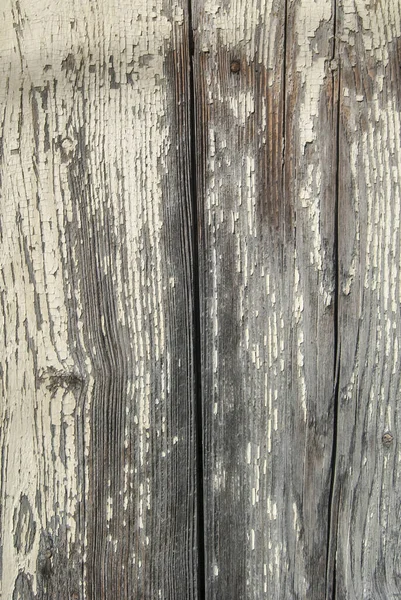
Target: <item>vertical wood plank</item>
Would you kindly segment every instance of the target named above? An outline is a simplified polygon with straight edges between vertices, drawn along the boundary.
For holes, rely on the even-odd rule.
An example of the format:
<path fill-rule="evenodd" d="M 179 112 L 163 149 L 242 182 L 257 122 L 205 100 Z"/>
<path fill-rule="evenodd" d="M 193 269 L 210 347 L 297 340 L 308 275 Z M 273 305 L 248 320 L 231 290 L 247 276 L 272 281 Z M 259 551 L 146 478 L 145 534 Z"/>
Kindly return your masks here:
<path fill-rule="evenodd" d="M 400 507 L 401 459 L 399 439 L 401 434 L 400 395 L 400 344 L 401 340 L 400 295 L 401 240 L 400 230 L 401 126 L 400 117 L 401 5 L 399 1 L 366 3 L 359 0 L 342 0 L 339 12 L 339 57 L 341 61 L 341 104 L 339 230 L 339 339 L 341 346 L 339 385 L 338 457 L 336 471 L 336 497 L 338 504 L 337 576 L 336 597 L 347 599 L 384 599 L 401 597 Z"/>
<path fill-rule="evenodd" d="M 333 61 L 334 10 L 330 0 L 254 1 L 247 2 L 195 2 L 194 16 L 199 218 L 202 327 L 202 365 L 204 444 L 206 548 L 206 598 L 304 598 L 320 600 L 325 597 L 335 389 L 335 280 L 334 257 L 336 196 L 335 184 L 337 112 L 333 103 Z"/>
<path fill-rule="evenodd" d="M 182 600 L 197 598 L 196 467 L 194 416 L 192 257 L 191 235 L 192 225 L 189 185 L 189 68 L 187 6 L 180 0 L 131 1 L 113 0 L 47 2 L 43 0 L 5 0 L 1 6 L 0 61 L 1 183 L 0 252 L 1 344 L 1 598 L 119 599 L 138 598 Z"/>

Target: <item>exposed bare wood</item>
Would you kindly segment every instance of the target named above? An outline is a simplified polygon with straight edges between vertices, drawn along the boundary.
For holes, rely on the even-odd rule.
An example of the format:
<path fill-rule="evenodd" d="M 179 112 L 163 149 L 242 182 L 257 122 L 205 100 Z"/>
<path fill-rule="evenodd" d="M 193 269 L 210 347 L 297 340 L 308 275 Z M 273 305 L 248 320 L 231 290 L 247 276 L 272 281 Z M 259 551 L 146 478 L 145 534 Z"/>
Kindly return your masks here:
<path fill-rule="evenodd" d="M 263 2 L 195 2 L 195 64 L 200 232 L 204 430 L 206 558 L 206 598 L 312 598 L 320 600 L 325 596 L 334 407 L 335 325 L 335 292 L 334 251 L 336 198 L 335 185 L 337 115 L 333 105 L 333 51 L 334 11 L 331 2 L 292 1 L 267 0 Z"/>

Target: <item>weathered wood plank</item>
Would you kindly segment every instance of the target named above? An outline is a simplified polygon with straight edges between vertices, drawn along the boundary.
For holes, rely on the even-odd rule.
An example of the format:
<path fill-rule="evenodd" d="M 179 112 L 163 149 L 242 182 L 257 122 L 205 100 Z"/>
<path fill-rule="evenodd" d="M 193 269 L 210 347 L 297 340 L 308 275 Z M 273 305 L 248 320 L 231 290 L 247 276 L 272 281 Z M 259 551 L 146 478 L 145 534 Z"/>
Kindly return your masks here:
<path fill-rule="evenodd" d="M 401 25 L 401 3 L 397 0 L 367 3 L 360 0 L 343 0 L 339 10 L 339 56 L 341 63 L 341 96 L 339 230 L 339 340 L 340 344 L 339 409 L 335 498 L 339 504 L 337 522 L 338 530 L 336 580 L 337 599 L 376 599 L 401 598 L 400 503 L 401 478 L 399 437 L 401 432 L 400 397 L 400 354 L 401 332 L 400 303 L 401 258 L 400 221 L 401 137 L 400 109 Z"/>
<path fill-rule="evenodd" d="M 206 549 L 206 598 L 306 598 L 321 600 L 325 597 L 334 412 L 335 322 L 335 280 L 334 257 L 336 196 L 335 181 L 337 115 L 334 105 L 332 62 L 334 14 L 331 1 L 296 0 L 286 3 L 279 0 L 216 3 L 197 1 L 194 10 L 197 137 L 202 327 L 202 365 L 204 444 Z"/>
<path fill-rule="evenodd" d="M 197 597 L 196 505 L 196 469 L 194 417 L 191 214 L 189 183 L 189 66 L 186 3 L 179 0 L 132 1 L 116 0 L 46 2 L 42 0 L 3 0 L 0 11 L 1 229 L 0 278 L 1 284 L 1 581 L 0 596 L 5 599 L 136 598 L 184 600 Z"/>

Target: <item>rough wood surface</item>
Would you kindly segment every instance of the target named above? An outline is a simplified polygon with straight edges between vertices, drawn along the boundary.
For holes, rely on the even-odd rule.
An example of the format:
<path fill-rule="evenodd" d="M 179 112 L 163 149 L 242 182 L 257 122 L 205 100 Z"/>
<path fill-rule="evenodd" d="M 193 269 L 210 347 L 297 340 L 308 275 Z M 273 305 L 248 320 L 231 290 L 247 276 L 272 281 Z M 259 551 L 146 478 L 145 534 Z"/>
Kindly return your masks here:
<path fill-rule="evenodd" d="M 196 99 L 202 332 L 202 367 L 204 450 L 206 597 L 212 599 L 306 598 L 320 600 L 325 597 L 335 394 L 335 280 L 334 257 L 336 196 L 335 183 L 337 113 L 333 104 L 335 77 L 332 70 L 334 11 L 331 1 L 314 2 L 302 0 L 287 3 L 277 0 L 242 2 L 198 2 L 194 10 Z"/>
<path fill-rule="evenodd" d="M 1 197 L 0 235 L 1 361 L 1 516 L 0 595 L 4 600 L 137 598 L 182 600 L 197 597 L 196 476 L 194 417 L 191 215 L 189 184 L 189 65 L 186 5 L 182 1 L 102 0 L 91 2 L 29 0 L 1 1 L 0 49 Z"/>
<path fill-rule="evenodd" d="M 400 482 L 401 262 L 400 215 L 401 143 L 401 0 L 153 0 L 91 0 L 2 0 L 0 8 L 0 592 L 0 600 L 202 600 L 394 600 L 401 597 Z"/>
<path fill-rule="evenodd" d="M 340 344 L 339 407 L 335 501 L 340 505 L 335 523 L 338 530 L 336 575 L 336 598 L 353 600 L 380 600 L 401 598 L 401 548 L 400 527 L 401 451 L 399 440 L 401 429 L 400 399 L 401 347 L 400 287 L 401 261 L 400 211 L 401 148 L 400 97 L 401 75 L 401 4 L 399 0 L 367 3 L 361 0 L 343 0 L 339 9 L 340 104 L 341 108 L 339 193 L 339 340 Z"/>

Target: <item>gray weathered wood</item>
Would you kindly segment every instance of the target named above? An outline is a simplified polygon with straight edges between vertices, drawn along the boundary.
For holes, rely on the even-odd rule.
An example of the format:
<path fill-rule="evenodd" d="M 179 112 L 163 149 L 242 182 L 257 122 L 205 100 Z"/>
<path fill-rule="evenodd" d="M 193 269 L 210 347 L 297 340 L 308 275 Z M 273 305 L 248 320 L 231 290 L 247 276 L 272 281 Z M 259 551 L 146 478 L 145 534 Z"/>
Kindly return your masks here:
<path fill-rule="evenodd" d="M 253 0 L 242 2 L 209 0 L 93 1 L 3 0 L 0 7 L 0 378 L 0 599 L 20 600 L 71 599 L 224 600 L 288 599 L 389 600 L 401 597 L 399 399 L 400 394 L 401 290 L 400 187 L 401 173 L 401 0 Z M 203 472 L 197 460 L 199 427 L 203 426 Z M 195 188 L 199 214 L 194 219 L 190 189 Z M 200 382 L 202 411 L 195 395 Z M 190 46 L 193 51 L 193 72 L 190 78 Z"/>
<path fill-rule="evenodd" d="M 333 103 L 335 75 L 332 70 L 334 8 L 331 1 L 281 1 L 204 3 L 200 0 L 195 3 L 195 66 L 200 246 L 205 495 L 206 598 L 210 599 L 305 598 L 320 600 L 325 597 L 335 390 L 335 280 L 334 257 L 336 198 L 335 181 L 337 112 Z"/>
<path fill-rule="evenodd" d="M 361 0 L 342 1 L 339 11 L 339 38 L 341 122 L 340 134 L 339 257 L 339 340 L 340 344 L 339 409 L 335 501 L 339 504 L 334 526 L 338 529 L 336 577 L 336 598 L 353 600 L 387 600 L 401 597 L 400 494 L 401 479 L 399 438 L 401 429 L 400 400 L 400 347 L 401 343 L 400 292 L 401 255 L 400 222 L 401 138 L 400 108 L 401 64 L 401 4 L 399 0 L 366 3 Z"/>
<path fill-rule="evenodd" d="M 189 184 L 189 65 L 186 3 L 179 0 L 132 1 L 100 0 L 95 2 L 4 0 L 0 6 L 1 238 L 0 266 L 1 304 L 1 576 L 0 595 L 4 600 L 137 598 L 183 600 L 198 597 L 196 521 L 196 468 L 194 416 L 192 260 L 191 237 L 192 225 Z"/>

